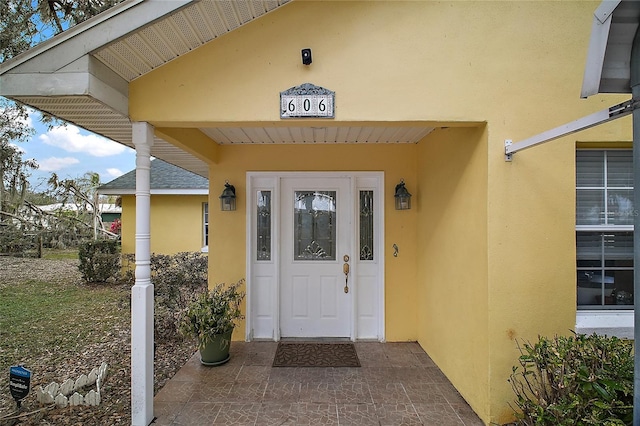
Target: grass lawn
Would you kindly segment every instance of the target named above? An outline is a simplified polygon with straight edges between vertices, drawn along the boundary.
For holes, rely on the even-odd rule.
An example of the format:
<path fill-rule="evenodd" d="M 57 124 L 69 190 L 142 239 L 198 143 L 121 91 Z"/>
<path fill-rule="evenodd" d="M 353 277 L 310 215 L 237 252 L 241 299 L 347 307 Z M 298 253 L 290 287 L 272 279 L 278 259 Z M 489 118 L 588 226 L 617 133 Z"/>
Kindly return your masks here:
<path fill-rule="evenodd" d="M 78 249 L 67 249 L 63 250 L 57 249 L 50 249 L 44 248 L 42 254 L 44 259 L 58 260 L 69 259 L 78 259 Z"/>
<path fill-rule="evenodd" d="M 108 362 L 112 381 L 107 380 L 103 392 L 106 397 L 110 391 L 117 393 L 126 376 L 129 358 L 121 352 L 128 345 L 130 316 L 128 286 L 90 286 L 82 284 L 77 267 L 77 254 L 67 251 L 59 253 L 48 252 L 48 259 L 21 259 L 3 258 L 0 267 L 0 322 L 0 371 L 7 371 L 6 378 L 0 378 L 0 425 L 4 416 L 9 416 L 15 411 L 16 405 L 10 395 L 8 383 L 9 366 L 21 364 L 32 372 L 31 391 L 23 403 L 23 412 L 33 412 L 41 408 L 35 399 L 35 387 L 46 385 L 54 381 L 60 383 L 69 378 L 73 380 L 104 362 Z M 111 399 L 100 407 L 100 417 L 109 416 L 114 412 L 126 418 L 129 403 L 125 398 Z M 52 419 L 52 412 L 45 410 L 28 416 L 19 424 L 41 424 Z M 86 408 L 72 414 L 77 418 L 83 418 L 83 412 L 90 416 Z M 118 423 L 107 419 L 92 424 Z"/>
<path fill-rule="evenodd" d="M 26 425 L 59 424 L 88 425 L 130 424 L 130 285 L 88 285 L 82 282 L 78 268 L 77 254 L 66 252 L 46 253 L 43 259 L 0 257 L 0 373 L 0 400 L 0 426 L 17 424 Z M 50 406 L 42 407 L 35 399 L 35 388 L 55 381 L 60 384 L 67 379 L 75 380 L 82 374 L 87 374 L 103 362 L 108 364 L 107 377 L 101 389 L 101 404 L 96 407 L 79 407 L 60 409 Z M 195 349 L 193 342 L 171 341 L 158 343 L 155 364 L 155 386 L 156 392 L 190 358 Z M 21 414 L 30 413 L 19 419 L 6 419 L 18 415 L 9 390 L 9 366 L 21 364 L 32 372 L 30 394 L 23 400 Z"/>
<path fill-rule="evenodd" d="M 0 370 L 8 369 L 9 364 L 26 363 L 29 359 L 46 354 L 52 362 L 70 350 L 81 350 L 81 346 L 102 342 L 111 338 L 118 327 L 128 326 L 129 312 L 125 305 L 129 302 L 124 299 L 127 293 L 122 287 L 91 287 L 71 286 L 62 282 L 55 283 L 29 280 L 16 285 L 0 287 L 0 339 L 3 343 L 0 353 Z"/>

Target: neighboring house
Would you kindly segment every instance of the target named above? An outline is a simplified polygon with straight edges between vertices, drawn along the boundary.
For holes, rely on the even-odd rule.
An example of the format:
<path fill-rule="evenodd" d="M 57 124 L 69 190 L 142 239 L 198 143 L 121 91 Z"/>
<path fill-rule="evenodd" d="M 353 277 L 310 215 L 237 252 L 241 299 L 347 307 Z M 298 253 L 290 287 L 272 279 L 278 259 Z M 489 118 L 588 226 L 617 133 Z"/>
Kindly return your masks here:
<path fill-rule="evenodd" d="M 122 211 L 122 208 L 112 203 L 98 203 L 98 210 L 105 230 L 109 230 L 110 223 L 116 219 L 120 219 Z M 55 203 L 52 204 L 37 206 L 40 210 L 47 212 L 70 211 L 78 211 L 78 205 L 71 203 L 62 204 L 64 203 Z M 90 212 L 92 210 L 90 206 L 88 206 Z"/>
<path fill-rule="evenodd" d="M 119 218 L 122 211 L 120 207 L 115 204 L 111 203 L 98 203 L 98 210 L 100 213 L 102 220 L 110 222 L 114 220 L 115 218 Z M 40 205 L 36 207 L 43 211 L 50 212 L 62 210 L 71 211 L 77 211 L 79 207 L 75 204 L 71 203 L 53 203 L 55 204 Z M 89 205 L 88 209 L 91 211 L 91 207 Z"/>
<path fill-rule="evenodd" d="M 132 389 L 134 425 L 151 422 L 149 379 L 152 362 L 152 296 L 146 259 L 151 251 L 173 247 L 184 238 L 198 236 L 203 218 L 172 195 L 155 195 L 147 164 L 151 155 L 210 179 L 209 277 L 212 284 L 246 278 L 246 322 L 234 333 L 237 340 L 325 337 L 385 341 L 417 341 L 486 423 L 510 420 L 513 393 L 507 380 L 518 358 L 517 341 L 578 331 L 604 330 L 629 337 L 633 319 L 631 237 L 631 119 L 623 118 L 516 154 L 511 162 L 505 161 L 505 142 L 522 140 L 629 99 L 628 95 L 607 94 L 579 100 L 596 2 L 412 1 L 128 1 L 0 65 L 0 93 L 137 149 L 138 161 L 136 249 L 140 259 L 132 307 L 132 329 Z M 227 181 L 236 187 L 236 209 L 221 210 L 219 198 Z M 396 210 L 396 188 L 403 179 L 412 196 L 410 209 Z M 123 231 L 131 236 L 133 200 L 123 202 Z M 190 225 L 191 231 L 173 231 L 179 225 Z M 351 265 L 348 277 L 343 274 L 344 263 Z"/>
<path fill-rule="evenodd" d="M 102 221 L 106 229 L 108 230 L 110 225 L 116 220 L 121 220 L 122 211 L 122 207 L 112 203 L 99 203 L 99 209 L 101 216 Z"/>
<path fill-rule="evenodd" d="M 158 159 L 153 159 L 151 163 L 150 177 L 151 201 L 151 249 L 152 253 L 169 254 L 186 251 L 208 251 L 208 179 Z M 102 195 L 119 195 L 122 199 L 121 236 L 123 253 L 135 253 L 135 197 L 136 171 L 133 170 L 99 187 L 97 192 Z"/>

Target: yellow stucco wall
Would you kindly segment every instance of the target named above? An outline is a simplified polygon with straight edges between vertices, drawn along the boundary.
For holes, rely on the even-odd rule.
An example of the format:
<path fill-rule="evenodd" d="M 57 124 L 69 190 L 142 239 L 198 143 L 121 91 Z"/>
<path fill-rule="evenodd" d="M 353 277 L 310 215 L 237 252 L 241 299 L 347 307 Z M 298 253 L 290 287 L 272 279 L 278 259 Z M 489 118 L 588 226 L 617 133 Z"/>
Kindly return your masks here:
<path fill-rule="evenodd" d="M 539 335 L 567 334 L 575 324 L 575 183 L 574 154 L 576 141 L 627 141 L 631 139 L 629 119 L 623 119 L 517 154 L 511 164 L 504 161 L 504 140 L 525 138 L 626 100 L 627 96 L 599 95 L 583 101 L 579 96 L 593 12 L 600 2 L 495 1 L 333 2 L 296 1 L 134 81 L 130 88 L 130 117 L 166 128 L 232 126 L 295 126 L 416 124 L 441 127 L 416 145 L 298 145 L 222 146 L 215 150 L 210 176 L 213 206 L 226 179 L 237 186 L 239 211 L 232 214 L 211 210 L 216 226 L 210 246 L 210 270 L 214 281 L 235 281 L 245 272 L 245 172 L 264 170 L 381 170 L 385 172 L 385 241 L 402 241 L 403 256 L 394 259 L 386 246 L 386 331 L 388 341 L 417 339 L 485 422 L 506 422 L 512 415 L 507 403 L 513 399 L 507 379 L 517 356 L 515 339 L 534 339 Z M 336 91 L 336 118 L 332 120 L 279 120 L 278 92 L 306 81 Z M 415 196 L 416 207 L 409 212 L 396 212 L 391 206 L 393 187 L 402 176 Z M 308 68 L 300 63 L 300 48 L 312 47 L 314 62 Z M 205 158 L 212 149 L 202 143 L 201 152 Z"/>
<path fill-rule="evenodd" d="M 476 412 L 488 412 L 489 396 L 487 390 L 489 379 L 487 372 L 490 368 L 488 319 L 489 305 L 487 266 L 488 261 L 487 232 L 487 135 L 485 126 L 473 129 L 445 129 L 437 131 L 428 141 L 420 144 L 419 155 L 419 190 L 417 194 L 419 219 L 418 230 L 419 334 L 419 342 L 436 363 L 447 375 L 452 382 L 465 384 L 460 390 Z M 455 353 L 467 356 L 450 356 Z"/>
<path fill-rule="evenodd" d="M 208 197 L 204 195 L 151 195 L 150 225 L 151 241 L 151 252 L 161 254 L 173 254 L 186 251 L 199 252 L 203 246 L 203 203 L 208 202 Z M 124 195 L 122 199 L 122 253 L 135 253 L 135 195 Z"/>

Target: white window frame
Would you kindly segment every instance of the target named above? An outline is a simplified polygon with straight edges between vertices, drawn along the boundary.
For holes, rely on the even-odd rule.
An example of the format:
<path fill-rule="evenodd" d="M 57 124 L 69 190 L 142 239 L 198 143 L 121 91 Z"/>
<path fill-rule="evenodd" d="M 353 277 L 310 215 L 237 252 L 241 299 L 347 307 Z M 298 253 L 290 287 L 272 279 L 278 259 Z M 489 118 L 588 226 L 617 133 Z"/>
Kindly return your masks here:
<path fill-rule="evenodd" d="M 583 334 L 598 334 L 633 339 L 634 335 L 634 318 L 633 305 L 628 309 L 608 309 L 604 308 L 592 309 L 587 308 L 577 309 L 576 314 L 576 321 L 575 332 Z M 590 231 L 595 232 L 634 232 L 634 225 L 578 225 L 576 221 L 575 236 L 580 231 L 586 232 Z M 607 152 L 622 150 L 604 149 L 597 149 L 605 153 L 603 159 L 605 168 L 607 163 Z M 632 151 L 629 149 L 623 149 L 631 155 Z M 576 201 L 578 187 L 576 181 Z M 605 188 L 609 187 L 605 180 Z M 579 271 L 576 263 L 576 271 Z M 605 169 L 605 178 L 606 180 L 606 167 Z"/>
<path fill-rule="evenodd" d="M 209 203 L 205 201 L 202 205 L 202 217 L 203 225 L 202 229 L 203 233 L 202 235 L 203 239 L 203 247 L 201 248 L 201 252 L 208 253 L 208 237 L 209 221 L 208 223 L 209 213 L 208 209 L 209 207 Z"/>

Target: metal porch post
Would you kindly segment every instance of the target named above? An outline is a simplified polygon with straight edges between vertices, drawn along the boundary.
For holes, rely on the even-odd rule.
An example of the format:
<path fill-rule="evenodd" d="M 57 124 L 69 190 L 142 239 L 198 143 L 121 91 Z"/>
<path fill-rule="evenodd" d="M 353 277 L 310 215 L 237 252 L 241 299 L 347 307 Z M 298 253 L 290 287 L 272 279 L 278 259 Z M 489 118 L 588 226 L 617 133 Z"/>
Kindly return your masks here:
<path fill-rule="evenodd" d="M 154 287 L 151 281 L 150 260 L 150 153 L 153 142 L 153 127 L 146 122 L 133 122 L 132 127 L 132 136 L 136 151 L 136 222 L 135 245 L 135 283 L 132 288 L 131 303 L 131 420 L 133 426 L 148 426 L 153 419 L 153 397 L 154 377 L 153 364 L 154 320 Z"/>
<path fill-rule="evenodd" d="M 640 291 L 640 275 L 639 271 L 640 261 L 640 152 L 640 109 L 634 109 L 632 114 L 633 120 L 633 161 L 634 183 L 634 300 L 634 343 L 635 347 L 634 356 L 634 387 L 633 410 L 633 422 L 634 426 L 640 426 L 640 352 L 638 344 L 640 340 Z M 630 73 L 630 83 L 633 99 L 640 99 L 640 31 L 636 31 L 631 52 Z"/>

